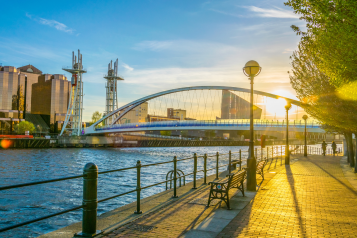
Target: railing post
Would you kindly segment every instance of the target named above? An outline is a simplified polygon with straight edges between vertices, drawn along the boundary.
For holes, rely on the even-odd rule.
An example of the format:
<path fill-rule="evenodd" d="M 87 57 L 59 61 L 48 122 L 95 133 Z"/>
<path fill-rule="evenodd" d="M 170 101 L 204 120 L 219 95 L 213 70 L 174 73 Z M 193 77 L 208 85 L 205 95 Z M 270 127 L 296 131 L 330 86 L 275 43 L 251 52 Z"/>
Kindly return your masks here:
<path fill-rule="evenodd" d="M 137 193 L 137 210 L 133 213 L 136 214 L 140 214 L 143 212 L 140 209 L 140 199 L 141 187 L 140 176 L 141 166 L 141 162 L 142 161 L 138 160 L 136 165 L 137 169 L 137 185 L 136 189 Z"/>
<path fill-rule="evenodd" d="M 97 218 L 97 194 L 98 172 L 98 168 L 96 164 L 92 163 L 87 163 L 83 170 L 83 200 L 82 204 L 86 207 L 83 208 L 82 231 L 76 235 L 86 237 L 91 237 L 101 232 L 96 230 Z"/>
<path fill-rule="evenodd" d="M 269 153 L 269 147 L 266 147 L 266 160 L 269 161 L 269 157 L 268 159 Z"/>
<path fill-rule="evenodd" d="M 239 162 L 240 170 L 242 169 L 242 165 L 241 154 L 241 148 L 239 151 L 239 160 L 240 164 Z"/>
<path fill-rule="evenodd" d="M 229 165 L 228 166 L 229 174 L 231 174 L 231 149 L 229 152 Z"/>
<path fill-rule="evenodd" d="M 260 160 L 262 160 L 263 156 L 263 148 L 261 146 L 260 155 Z"/>
<path fill-rule="evenodd" d="M 255 157 L 258 158 L 257 155 L 257 148 L 255 148 Z"/>
<path fill-rule="evenodd" d="M 218 175 L 219 171 L 219 152 L 217 152 L 216 155 L 216 179 L 218 180 L 219 179 Z"/>
<path fill-rule="evenodd" d="M 177 158 L 175 155 L 173 160 L 174 166 L 174 195 L 171 197 L 176 198 L 178 197 L 177 194 Z"/>
<path fill-rule="evenodd" d="M 204 182 L 205 186 L 207 183 L 206 178 L 207 180 L 207 154 L 204 154 Z"/>
<path fill-rule="evenodd" d="M 197 155 L 198 154 L 194 153 L 194 164 L 193 179 L 193 188 L 191 189 L 195 189 L 197 188 L 196 186 L 196 182 L 197 166 Z"/>
<path fill-rule="evenodd" d="M 274 158 L 274 146 L 272 146 L 272 162 Z"/>

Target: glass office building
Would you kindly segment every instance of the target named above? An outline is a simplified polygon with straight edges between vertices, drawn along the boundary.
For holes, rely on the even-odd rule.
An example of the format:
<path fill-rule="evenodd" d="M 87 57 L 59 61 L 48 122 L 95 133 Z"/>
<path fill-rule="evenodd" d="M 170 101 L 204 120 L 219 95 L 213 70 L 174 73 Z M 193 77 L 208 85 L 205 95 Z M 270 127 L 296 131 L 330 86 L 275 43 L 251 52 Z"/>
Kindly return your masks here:
<path fill-rule="evenodd" d="M 221 119 L 249 119 L 250 117 L 250 102 L 247 101 L 233 93 L 228 90 L 222 90 L 221 114 Z M 256 119 L 261 119 L 262 109 L 254 105 L 253 106 L 253 118 Z"/>

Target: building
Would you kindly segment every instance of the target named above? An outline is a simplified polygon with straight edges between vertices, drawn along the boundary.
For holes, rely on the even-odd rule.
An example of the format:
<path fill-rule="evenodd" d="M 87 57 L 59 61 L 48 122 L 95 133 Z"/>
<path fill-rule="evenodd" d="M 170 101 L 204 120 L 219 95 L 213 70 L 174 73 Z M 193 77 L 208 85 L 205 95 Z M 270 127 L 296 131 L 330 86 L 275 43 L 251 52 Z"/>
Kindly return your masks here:
<path fill-rule="evenodd" d="M 10 121 L 10 118 L 15 119 L 23 119 L 24 103 L 24 77 L 20 76 L 18 71 L 15 67 L 11 66 L 0 67 L 0 118 L 4 121 Z"/>
<path fill-rule="evenodd" d="M 32 88 L 33 84 L 38 82 L 38 79 L 41 74 L 42 76 L 42 71 L 31 65 L 28 65 L 20 67 L 18 69 L 19 73 L 20 71 L 21 78 L 24 78 L 24 86 L 25 94 L 24 107 L 24 111 L 27 113 L 31 113 L 32 109 L 31 108 Z"/>
<path fill-rule="evenodd" d="M 124 117 L 120 119 L 120 124 L 133 123 L 139 123 L 146 122 L 148 114 L 148 102 L 145 102 L 140 105 L 134 108 L 124 115 Z"/>
<path fill-rule="evenodd" d="M 170 118 L 178 118 L 180 120 L 185 120 L 186 118 L 186 110 L 181 109 L 167 108 L 167 117 Z"/>
<path fill-rule="evenodd" d="M 169 117 L 157 115 L 148 115 L 147 118 L 147 122 L 165 121 L 176 121 L 180 120 L 179 118 Z"/>
<path fill-rule="evenodd" d="M 65 119 L 65 116 L 67 112 L 70 91 L 71 89 L 71 84 L 64 75 L 57 74 L 53 75 L 48 74 L 44 74 L 38 77 L 38 81 L 39 82 L 32 84 L 32 93 L 31 100 L 32 104 L 31 109 L 31 114 L 38 114 L 44 116 L 48 115 L 48 119 L 46 119 L 46 123 L 54 124 L 54 123 L 58 122 L 62 123 Z"/>
<path fill-rule="evenodd" d="M 0 112 L 1 130 L 9 131 L 9 128 L 14 128 L 15 123 L 24 120 L 32 122 L 39 131 L 50 131 L 50 125 L 58 121 L 63 121 L 67 112 L 70 83 L 63 75 L 43 75 L 41 70 L 31 65 L 27 65 L 18 68 L 11 66 L 0 67 Z"/>
<path fill-rule="evenodd" d="M 250 117 L 250 102 L 249 102 L 238 96 L 232 93 L 228 90 L 222 90 L 221 114 L 221 119 L 249 119 Z M 262 109 L 254 105 L 253 106 L 253 118 L 256 119 L 261 119 Z"/>

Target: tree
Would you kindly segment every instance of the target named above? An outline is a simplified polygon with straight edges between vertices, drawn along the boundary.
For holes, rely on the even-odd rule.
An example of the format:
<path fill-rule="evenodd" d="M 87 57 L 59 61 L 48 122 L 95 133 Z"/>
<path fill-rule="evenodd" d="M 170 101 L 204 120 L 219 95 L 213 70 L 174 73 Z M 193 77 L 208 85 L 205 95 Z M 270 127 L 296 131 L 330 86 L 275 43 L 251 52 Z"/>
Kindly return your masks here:
<path fill-rule="evenodd" d="M 301 100 L 305 100 L 305 110 L 314 117 L 320 120 L 326 127 L 336 131 L 343 131 L 346 138 L 349 151 L 349 162 L 352 167 L 354 163 L 353 154 L 352 131 L 357 136 L 357 109 L 357 68 L 356 66 L 357 52 L 354 47 L 357 45 L 357 5 L 355 0 L 289 0 L 284 4 L 292 7 L 296 13 L 301 15 L 300 19 L 305 20 L 307 29 L 305 32 L 293 24 L 292 28 L 297 34 L 302 36 L 299 45 L 298 51 L 295 51 L 292 57 L 293 63 L 293 74 L 290 78 L 292 84 L 298 95 Z M 355 172 L 357 172 L 357 163 L 355 163 Z"/>
<path fill-rule="evenodd" d="M 171 136 L 171 131 L 160 131 L 160 134 L 163 136 Z"/>
<path fill-rule="evenodd" d="M 293 25 L 292 28 L 297 34 L 302 36 L 300 44 L 304 45 L 306 53 L 310 56 L 314 58 L 314 64 L 328 77 L 331 84 L 338 88 L 345 87 L 348 91 L 352 86 L 357 89 L 357 69 L 356 64 L 357 52 L 355 48 L 357 44 L 357 5 L 355 0 L 289 0 L 284 4 L 293 8 L 296 13 L 301 15 L 301 19 L 306 21 L 307 30 L 304 32 L 298 27 Z M 356 91 L 350 90 L 354 98 L 357 98 Z"/>
<path fill-rule="evenodd" d="M 24 131 L 29 131 L 29 133 L 32 133 L 35 129 L 35 127 L 33 123 L 27 121 L 23 121 L 21 122 L 15 126 L 15 131 L 19 134 L 23 134 L 26 132 Z"/>
<path fill-rule="evenodd" d="M 95 111 L 92 115 L 92 124 L 96 122 L 102 118 L 102 113 L 99 113 L 99 111 Z M 102 123 L 99 123 L 99 125 L 102 125 Z"/>
<path fill-rule="evenodd" d="M 305 49 L 302 43 L 300 43 L 298 48 L 291 57 L 293 70 L 290 76 L 290 81 L 297 94 L 299 99 L 304 103 L 303 107 L 308 114 L 322 122 L 324 124 L 349 131 L 357 131 L 357 126 L 356 122 L 357 114 L 357 106 L 354 102 L 346 100 L 338 96 L 336 86 L 330 84 L 330 79 L 314 64 L 315 60 L 313 57 L 306 53 Z"/>

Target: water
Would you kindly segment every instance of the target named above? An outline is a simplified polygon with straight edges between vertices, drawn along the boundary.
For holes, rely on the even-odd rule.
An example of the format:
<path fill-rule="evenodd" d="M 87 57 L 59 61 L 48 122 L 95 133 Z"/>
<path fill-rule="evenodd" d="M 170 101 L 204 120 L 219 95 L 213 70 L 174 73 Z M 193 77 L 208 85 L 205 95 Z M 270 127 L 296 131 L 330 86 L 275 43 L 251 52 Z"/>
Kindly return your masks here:
<path fill-rule="evenodd" d="M 83 148 L 61 149 L 48 149 L 0 150 L 0 186 L 10 185 L 77 175 L 82 174 L 84 165 L 89 162 L 95 163 L 101 171 L 135 166 L 138 159 L 142 165 L 168 161 L 172 161 L 174 155 L 179 159 L 192 157 L 193 153 L 213 155 L 217 152 L 221 154 L 242 150 L 242 160 L 244 165 L 247 157 L 247 146 L 236 146 L 234 147 L 182 147 L 160 148 Z M 80 205 L 82 197 L 82 178 L 8 190 L 0 191 L 0 228 L 2 228 L 54 213 Z M 0 237 L 35 237 L 64 227 L 81 220 L 81 209 L 5 232 L 0 233 Z M 136 169 L 100 175 L 98 182 L 98 200 L 135 189 L 136 185 Z M 141 187 L 164 181 L 168 171 L 173 170 L 173 163 L 142 168 L 141 179 Z M 98 215 L 135 201 L 136 192 L 98 204 Z M 193 169 L 193 160 L 178 161 L 177 168 L 183 170 L 185 174 L 192 173 Z M 142 191 L 142 198 L 147 197 L 165 190 L 165 183 Z M 215 156 L 207 158 L 207 169 L 214 167 L 216 162 Z M 228 163 L 228 155 L 221 155 L 220 160 L 220 165 Z M 198 158 L 198 170 L 203 169 L 203 158 Z M 266 157 L 265 150 L 261 157 L 259 146 L 258 152 L 257 158 Z M 232 159 L 238 159 L 238 154 L 232 154 Z M 210 170 L 207 175 L 215 174 L 215 170 Z M 192 181 L 192 176 L 188 176 L 186 182 Z M 198 178 L 204 176 L 202 172 L 198 174 Z M 280 155 L 280 150 L 273 153 Z M 271 156 L 271 151 L 269 147 L 269 159 Z M 223 166 L 220 171 L 226 170 Z"/>
<path fill-rule="evenodd" d="M 213 156 L 217 151 L 221 154 L 228 153 L 229 150 L 236 151 L 246 151 L 248 147 L 173 147 L 171 148 L 128 148 L 124 149 L 114 148 L 84 148 L 62 149 L 46 149 L 0 150 L 0 186 L 10 185 L 82 174 L 84 165 L 89 162 L 96 163 L 100 171 L 135 166 L 138 159 L 143 165 L 148 164 L 167 161 L 171 161 L 175 155 L 178 159 L 192 157 L 194 152 L 201 156 L 205 153 Z M 82 194 L 82 178 L 2 191 L 0 191 L 0 228 L 2 228 L 71 208 L 81 204 Z M 81 220 L 81 209 L 66 214 L 1 233 L 0 237 L 35 237 L 58 229 Z M 136 169 L 100 175 L 98 182 L 98 200 L 135 189 L 136 185 Z M 142 168 L 141 178 L 142 186 L 150 185 L 164 180 L 168 171 L 173 169 L 173 163 Z M 132 193 L 121 197 L 98 204 L 98 215 L 135 201 L 136 194 Z M 142 191 L 142 198 L 161 192 L 165 190 L 165 183 Z M 192 172 L 193 160 L 178 161 L 177 167 L 187 174 Z M 208 161 L 208 168 L 215 166 L 215 157 L 210 157 Z M 227 164 L 228 156 L 220 156 L 220 164 Z M 198 170 L 202 169 L 204 159 L 198 158 Z M 247 152 L 242 152 L 242 158 L 246 158 Z M 192 176 L 186 178 L 186 182 L 192 181 Z M 207 174 L 213 174 L 215 170 L 211 170 Z M 220 172 L 226 169 L 221 167 Z M 201 172 L 198 177 L 203 177 Z"/>

